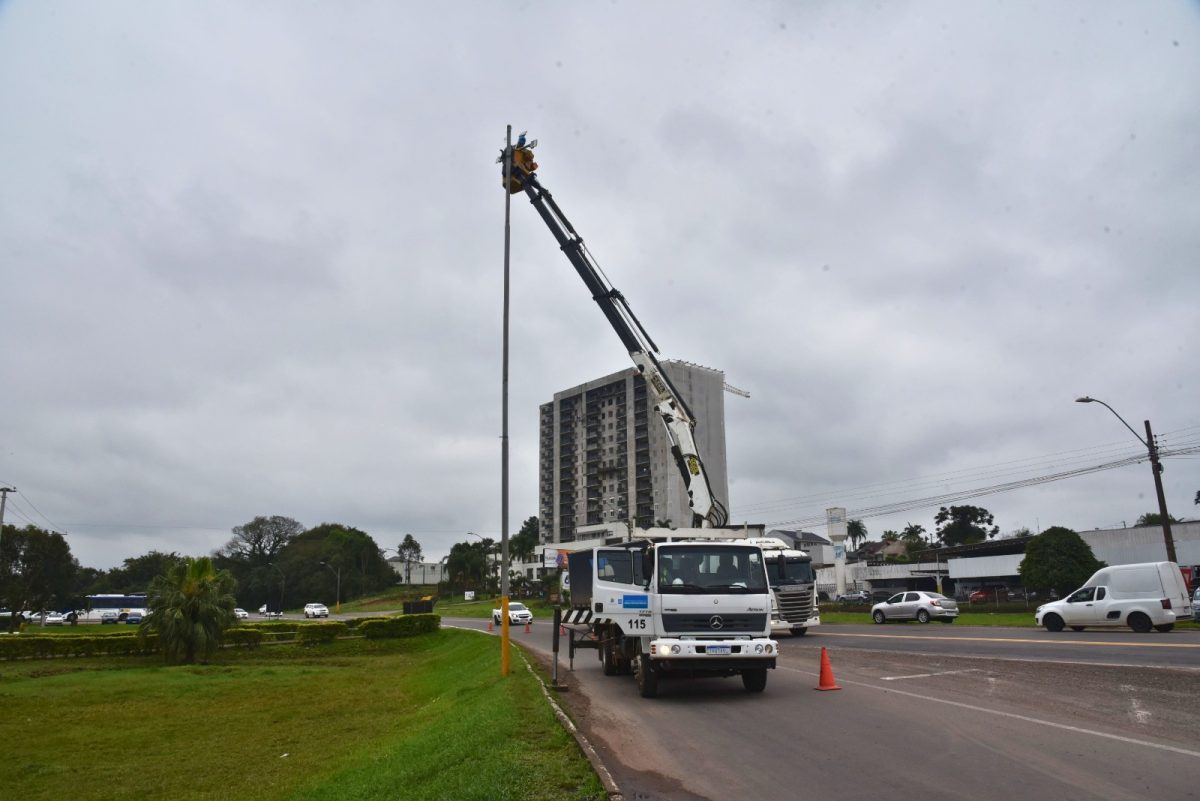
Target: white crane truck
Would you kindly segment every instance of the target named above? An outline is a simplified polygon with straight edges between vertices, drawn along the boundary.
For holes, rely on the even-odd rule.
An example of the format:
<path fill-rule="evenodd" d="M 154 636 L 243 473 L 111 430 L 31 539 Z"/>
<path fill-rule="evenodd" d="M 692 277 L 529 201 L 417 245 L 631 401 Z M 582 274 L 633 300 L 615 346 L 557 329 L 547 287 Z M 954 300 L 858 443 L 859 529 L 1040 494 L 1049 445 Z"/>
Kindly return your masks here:
<path fill-rule="evenodd" d="M 509 159 L 502 153 L 504 187 L 512 194 L 524 191 L 621 340 L 646 383 L 653 409 L 662 420 L 694 514 L 691 529 L 643 529 L 631 533 L 626 541 L 569 554 L 568 563 L 572 605 L 562 621 L 572 626 L 572 647 L 597 647 L 605 675 L 633 672 L 642 697 L 656 697 L 660 678 L 671 676 L 741 676 L 746 690 L 760 693 L 766 686 L 767 670 L 775 667 L 779 644 L 771 639 L 771 598 L 761 546 L 748 541 L 736 542 L 737 529 L 723 529 L 727 521 L 726 507 L 714 495 L 694 438 L 695 418 L 654 355 L 658 350 L 619 291 L 612 287 L 592 261 L 581 238 L 538 179 L 532 149 L 522 134 Z M 574 631 L 587 635 L 576 644 Z"/>

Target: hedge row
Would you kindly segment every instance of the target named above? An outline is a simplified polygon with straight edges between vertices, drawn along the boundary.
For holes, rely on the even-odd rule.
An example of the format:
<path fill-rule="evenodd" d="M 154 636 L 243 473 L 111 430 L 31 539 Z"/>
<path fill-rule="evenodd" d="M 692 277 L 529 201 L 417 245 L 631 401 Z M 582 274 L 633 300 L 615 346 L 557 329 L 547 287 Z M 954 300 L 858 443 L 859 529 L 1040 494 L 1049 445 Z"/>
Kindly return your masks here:
<path fill-rule="evenodd" d="M 103 636 L 57 636 L 23 635 L 0 637 L 0 658 L 10 660 L 20 658 L 49 658 L 61 656 L 110 656 L 153 653 L 157 648 L 157 635 L 151 634 L 142 637 L 135 633 Z"/>
<path fill-rule="evenodd" d="M 234 627 L 227 629 L 224 633 L 224 642 L 235 647 L 239 647 L 256 648 L 264 639 L 264 632 L 256 628 L 246 627 Z"/>
<path fill-rule="evenodd" d="M 440 628 L 440 615 L 430 614 L 407 615 L 382 618 L 373 618 L 363 621 L 358 627 L 358 631 L 367 639 L 380 639 L 409 637 L 436 631 Z"/>
<path fill-rule="evenodd" d="M 347 628 L 344 623 L 337 621 L 330 621 L 319 623 L 311 623 L 300 626 L 296 633 L 297 642 L 302 645 L 314 645 L 331 642 L 340 636 L 344 636 L 347 632 Z"/>

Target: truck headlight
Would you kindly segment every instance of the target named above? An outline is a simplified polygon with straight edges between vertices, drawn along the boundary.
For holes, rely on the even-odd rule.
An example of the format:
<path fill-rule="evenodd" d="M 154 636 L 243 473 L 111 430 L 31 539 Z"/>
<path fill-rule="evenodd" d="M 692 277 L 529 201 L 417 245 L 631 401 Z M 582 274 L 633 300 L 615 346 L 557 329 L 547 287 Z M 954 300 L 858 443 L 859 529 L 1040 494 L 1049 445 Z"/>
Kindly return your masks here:
<path fill-rule="evenodd" d="M 681 651 L 681 647 L 677 644 L 672 645 L 670 650 L 672 655 L 678 655 Z"/>
<path fill-rule="evenodd" d="M 757 644 L 755 647 L 755 652 L 758 654 L 762 654 L 764 651 L 764 646 L 761 644 Z"/>

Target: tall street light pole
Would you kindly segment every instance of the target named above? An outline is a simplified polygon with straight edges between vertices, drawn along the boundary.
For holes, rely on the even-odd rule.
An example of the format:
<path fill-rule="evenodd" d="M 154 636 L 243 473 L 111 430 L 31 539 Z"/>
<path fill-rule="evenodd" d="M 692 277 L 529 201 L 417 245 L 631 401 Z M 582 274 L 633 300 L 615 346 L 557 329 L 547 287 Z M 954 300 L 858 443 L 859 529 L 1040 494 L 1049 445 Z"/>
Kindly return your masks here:
<path fill-rule="evenodd" d="M 335 574 L 336 579 L 335 600 L 335 612 L 340 614 L 340 565 L 336 569 L 325 561 L 321 561 L 320 564 L 328 569 Z"/>
<path fill-rule="evenodd" d="M 1158 451 L 1149 420 L 1144 421 L 1146 435 L 1144 439 L 1108 404 L 1098 399 L 1085 396 L 1075 400 L 1079 403 L 1098 403 L 1109 409 L 1142 444 L 1147 447 L 1153 474 L 1168 561 L 1177 562 L 1176 554 L 1164 492 L 1161 479 L 1162 467 Z"/>
<path fill-rule="evenodd" d="M 506 130 L 506 146 L 502 154 L 505 204 L 503 271 L 502 394 L 501 471 L 501 561 L 501 671 L 503 677 L 509 674 L 509 626 L 508 607 L 509 603 L 508 558 L 509 474 L 509 434 L 508 429 L 509 371 L 510 224 L 511 188 L 510 184 L 513 158 L 512 135 L 512 125 L 507 125 Z"/>

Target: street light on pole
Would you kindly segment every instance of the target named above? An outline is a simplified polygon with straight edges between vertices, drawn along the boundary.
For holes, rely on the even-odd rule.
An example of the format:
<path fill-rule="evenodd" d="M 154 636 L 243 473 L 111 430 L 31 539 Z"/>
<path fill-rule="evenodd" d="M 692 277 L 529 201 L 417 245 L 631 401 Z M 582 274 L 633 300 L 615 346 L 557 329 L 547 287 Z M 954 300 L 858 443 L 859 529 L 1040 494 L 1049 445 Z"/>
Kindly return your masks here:
<path fill-rule="evenodd" d="M 1102 405 L 1115 415 L 1148 450 L 1149 457 L 1152 469 L 1168 561 L 1177 562 L 1176 554 L 1170 525 L 1170 521 L 1161 479 L 1162 467 L 1158 451 L 1149 420 L 1144 421 L 1146 435 L 1143 439 L 1113 408 L 1103 401 L 1086 396 L 1075 399 L 1077 403 L 1098 403 Z"/>
<path fill-rule="evenodd" d="M 268 565 L 278 571 L 281 577 L 281 587 L 279 607 L 278 610 L 282 616 L 284 603 L 286 582 L 286 576 L 280 568 L 272 562 L 269 562 Z"/>
<path fill-rule="evenodd" d="M 320 564 L 328 569 L 335 574 L 336 579 L 335 600 L 335 612 L 340 614 L 340 564 L 336 569 L 325 561 L 321 561 Z"/>

